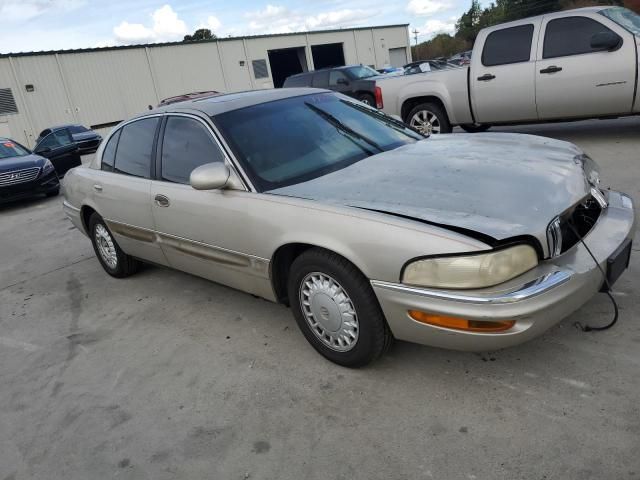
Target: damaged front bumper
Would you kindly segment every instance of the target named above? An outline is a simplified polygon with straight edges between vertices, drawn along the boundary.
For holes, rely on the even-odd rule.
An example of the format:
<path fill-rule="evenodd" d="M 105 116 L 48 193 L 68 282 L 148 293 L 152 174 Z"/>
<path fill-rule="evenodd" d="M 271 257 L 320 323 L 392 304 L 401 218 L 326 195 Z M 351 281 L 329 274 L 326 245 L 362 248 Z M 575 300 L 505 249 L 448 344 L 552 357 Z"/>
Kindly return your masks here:
<path fill-rule="evenodd" d="M 480 290 L 445 290 L 421 288 L 395 283 L 372 281 L 372 286 L 382 308 L 392 332 L 397 339 L 438 347 L 470 351 L 483 351 L 499 349 L 519 344 L 538 336 L 583 305 L 599 291 L 604 281 L 602 273 L 583 244 L 579 243 L 560 256 L 543 262 L 533 269 L 517 278 L 498 286 Z M 635 230 L 635 216 L 631 198 L 621 193 L 610 191 L 609 196 L 609 207 L 603 211 L 594 227 L 584 239 L 602 269 L 606 271 L 608 259 L 624 244 L 632 240 Z M 409 317 L 409 310 L 414 310 L 477 321 L 516 321 L 512 328 L 501 332 L 485 333 L 450 329 L 419 322 Z"/>

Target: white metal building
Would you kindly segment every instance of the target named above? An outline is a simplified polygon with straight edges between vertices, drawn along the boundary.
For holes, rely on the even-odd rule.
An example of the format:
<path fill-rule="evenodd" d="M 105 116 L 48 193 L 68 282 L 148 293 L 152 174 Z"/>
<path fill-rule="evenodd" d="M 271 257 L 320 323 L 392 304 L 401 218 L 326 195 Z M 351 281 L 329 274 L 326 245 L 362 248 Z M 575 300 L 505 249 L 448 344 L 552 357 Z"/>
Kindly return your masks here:
<path fill-rule="evenodd" d="M 0 136 L 7 136 L 32 147 L 40 131 L 51 126 L 69 123 L 78 123 L 97 129 L 107 129 L 132 115 L 159 103 L 161 99 L 190 92 L 212 90 L 223 92 L 279 87 L 287 76 L 304 71 L 339 65 L 362 64 L 378 68 L 402 65 L 412 60 L 407 25 L 387 26 L 220 39 L 190 43 L 173 43 L 50 52 L 35 52 L 0 55 Z"/>

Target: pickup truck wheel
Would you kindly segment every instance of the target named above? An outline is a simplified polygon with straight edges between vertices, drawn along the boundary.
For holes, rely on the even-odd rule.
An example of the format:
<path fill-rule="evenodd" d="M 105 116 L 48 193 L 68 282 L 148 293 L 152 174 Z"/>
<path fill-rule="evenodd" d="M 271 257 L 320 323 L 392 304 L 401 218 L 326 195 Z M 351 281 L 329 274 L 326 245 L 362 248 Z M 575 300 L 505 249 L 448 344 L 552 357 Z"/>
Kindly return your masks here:
<path fill-rule="evenodd" d="M 322 355 L 333 362 L 346 367 L 357 367 L 367 365 L 385 352 L 392 340 L 392 336 L 376 297 L 369 282 L 355 266 L 342 257 L 326 250 L 314 248 L 305 252 L 296 259 L 291 266 L 288 287 L 288 295 L 296 321 L 307 341 Z"/>
<path fill-rule="evenodd" d="M 488 124 L 467 124 L 459 126 L 465 131 L 469 133 L 477 133 L 484 132 L 490 129 L 492 125 Z"/>
<path fill-rule="evenodd" d="M 116 242 L 104 221 L 97 213 L 93 213 L 90 218 L 89 223 L 89 232 L 93 247 L 97 257 L 104 270 L 110 275 L 117 278 L 123 278 L 132 275 L 138 271 L 140 264 L 138 260 L 124 253 Z"/>
<path fill-rule="evenodd" d="M 357 99 L 363 103 L 370 106 L 374 106 L 375 108 L 375 100 L 373 95 L 365 93 L 364 93 L 357 95 Z"/>
<path fill-rule="evenodd" d="M 426 102 L 418 105 L 411 110 L 407 117 L 406 123 L 411 127 L 427 137 L 433 134 L 451 133 L 452 128 L 446 113 L 437 103 Z"/>

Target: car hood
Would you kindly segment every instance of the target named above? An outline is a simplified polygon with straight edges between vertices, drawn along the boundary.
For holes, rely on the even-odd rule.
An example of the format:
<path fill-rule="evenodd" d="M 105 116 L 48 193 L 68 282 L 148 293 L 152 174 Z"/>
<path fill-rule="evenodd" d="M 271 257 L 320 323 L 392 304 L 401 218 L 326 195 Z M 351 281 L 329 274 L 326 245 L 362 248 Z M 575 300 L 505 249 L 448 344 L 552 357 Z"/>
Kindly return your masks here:
<path fill-rule="evenodd" d="M 38 155 L 34 154 L 30 154 L 25 156 L 0 159 L 0 173 L 2 173 L 19 170 L 35 167 L 42 167 L 46 160 L 42 157 Z"/>
<path fill-rule="evenodd" d="M 274 190 L 269 193 L 373 210 L 417 219 L 444 226 L 473 231 L 497 240 L 524 235 L 534 235 L 546 246 L 546 228 L 554 217 L 581 201 L 590 191 L 588 175 L 597 175 L 594 163 L 573 144 L 536 136 L 517 134 L 487 133 L 440 135 L 366 158 L 346 168 L 306 182 Z"/>

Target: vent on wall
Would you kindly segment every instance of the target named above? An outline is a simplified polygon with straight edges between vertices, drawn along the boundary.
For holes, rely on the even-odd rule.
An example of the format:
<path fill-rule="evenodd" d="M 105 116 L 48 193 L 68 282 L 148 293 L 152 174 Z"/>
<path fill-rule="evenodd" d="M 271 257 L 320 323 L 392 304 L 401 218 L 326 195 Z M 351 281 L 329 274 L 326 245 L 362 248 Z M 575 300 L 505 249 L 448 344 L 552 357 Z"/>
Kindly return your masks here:
<path fill-rule="evenodd" d="M 14 114 L 18 112 L 17 106 L 11 90 L 10 88 L 0 88 L 0 115 Z"/>
<path fill-rule="evenodd" d="M 269 77 L 266 60 L 264 58 L 259 60 L 252 60 L 252 64 L 255 78 L 258 79 L 263 78 L 267 78 Z"/>

